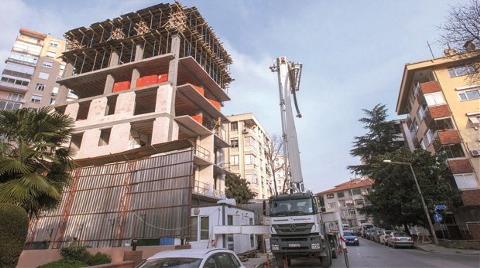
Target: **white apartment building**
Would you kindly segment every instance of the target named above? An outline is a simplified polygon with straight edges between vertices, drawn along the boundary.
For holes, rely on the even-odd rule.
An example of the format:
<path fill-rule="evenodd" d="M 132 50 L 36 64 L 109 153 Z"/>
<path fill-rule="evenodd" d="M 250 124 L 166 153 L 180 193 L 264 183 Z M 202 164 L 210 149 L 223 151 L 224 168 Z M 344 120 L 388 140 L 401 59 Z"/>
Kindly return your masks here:
<path fill-rule="evenodd" d="M 270 197 L 274 191 L 273 189 L 272 174 L 271 170 L 267 161 L 266 150 L 267 146 L 271 139 L 265 130 L 252 113 L 236 114 L 227 117 L 230 122 L 223 127 L 227 130 L 227 136 L 230 143 L 230 148 L 225 148 L 225 157 L 228 161 L 227 169 L 231 172 L 239 175 L 250 183 L 251 190 L 255 192 L 257 199 L 266 199 Z"/>
<path fill-rule="evenodd" d="M 360 213 L 359 209 L 363 207 L 368 202 L 365 197 L 371 190 L 374 181 L 369 178 L 360 178 L 356 179 L 353 179 L 347 182 L 335 186 L 334 188 L 319 193 L 316 195 L 323 199 L 326 212 L 334 212 L 340 210 L 342 219 L 342 222 L 347 224 L 351 227 L 361 226 L 362 223 L 371 222 L 373 221 L 364 214 Z"/>

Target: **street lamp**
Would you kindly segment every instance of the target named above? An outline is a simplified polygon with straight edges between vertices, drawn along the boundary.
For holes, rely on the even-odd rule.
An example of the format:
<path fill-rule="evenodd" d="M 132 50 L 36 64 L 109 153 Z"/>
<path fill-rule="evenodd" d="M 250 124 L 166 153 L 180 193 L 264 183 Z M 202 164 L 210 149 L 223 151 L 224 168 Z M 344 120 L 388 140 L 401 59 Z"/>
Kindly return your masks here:
<path fill-rule="evenodd" d="M 422 203 L 425 214 L 427 218 L 432 235 L 434 243 L 438 245 L 438 241 L 432 222 L 430 217 L 428 211 L 424 198 L 419 185 L 418 181 L 411 163 L 407 162 L 399 162 L 388 160 L 383 160 L 384 163 L 392 164 L 407 165 L 409 166 L 415 182 L 418 191 L 421 198 Z"/>

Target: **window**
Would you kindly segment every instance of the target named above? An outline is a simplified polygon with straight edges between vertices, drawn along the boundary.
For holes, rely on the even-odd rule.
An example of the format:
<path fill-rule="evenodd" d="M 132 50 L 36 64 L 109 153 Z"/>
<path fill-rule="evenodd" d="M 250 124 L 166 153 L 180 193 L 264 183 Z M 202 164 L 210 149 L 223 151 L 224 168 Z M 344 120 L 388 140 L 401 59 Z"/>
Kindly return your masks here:
<path fill-rule="evenodd" d="M 44 61 L 46 62 L 43 62 L 42 66 L 46 68 L 52 68 L 53 66 L 53 62 L 48 61 Z"/>
<path fill-rule="evenodd" d="M 447 145 L 442 145 L 440 149 L 440 152 L 442 152 L 446 154 L 447 158 L 452 158 L 465 157 L 465 155 L 462 147 L 461 144 L 451 144 Z"/>
<path fill-rule="evenodd" d="M 56 96 L 58 94 L 59 88 L 60 87 L 53 87 L 52 89 L 51 96 Z"/>
<path fill-rule="evenodd" d="M 337 192 L 337 197 L 339 198 L 343 198 L 345 196 L 344 192 Z"/>
<path fill-rule="evenodd" d="M 227 215 L 227 225 L 231 225 L 229 226 L 233 225 L 233 215 Z"/>
<path fill-rule="evenodd" d="M 10 93 L 8 97 L 8 100 L 17 101 L 21 101 L 23 97 L 23 95 L 15 93 Z"/>
<path fill-rule="evenodd" d="M 188 241 L 197 241 L 198 239 L 198 216 L 191 216 L 190 219 L 190 235 L 188 239 Z"/>
<path fill-rule="evenodd" d="M 76 120 L 83 120 L 87 119 L 89 111 L 90 103 L 90 101 L 85 101 L 83 102 L 79 102 L 79 108 L 78 108 Z"/>
<path fill-rule="evenodd" d="M 255 156 L 251 154 L 246 154 L 245 157 L 245 164 L 248 165 L 255 165 Z"/>
<path fill-rule="evenodd" d="M 239 145 L 238 140 L 239 139 L 231 139 L 230 142 L 231 148 L 238 148 Z"/>
<path fill-rule="evenodd" d="M 59 43 L 55 41 L 50 41 L 49 45 L 51 46 L 49 47 L 57 48 L 59 45 Z"/>
<path fill-rule="evenodd" d="M 252 248 L 253 248 L 255 244 L 254 245 L 255 236 L 256 235 L 252 234 L 250 236 L 250 244 Z"/>
<path fill-rule="evenodd" d="M 47 51 L 46 56 L 52 58 L 56 58 L 56 52 L 52 51 Z"/>
<path fill-rule="evenodd" d="M 448 70 L 450 77 L 457 77 L 466 75 L 470 74 L 475 73 L 475 68 L 472 66 L 455 66 L 457 67 L 449 68 Z"/>
<path fill-rule="evenodd" d="M 433 106 L 446 104 L 446 102 L 445 100 L 442 92 L 434 92 L 436 93 L 425 94 L 424 96 L 428 106 Z"/>
<path fill-rule="evenodd" d="M 420 120 L 424 120 L 424 119 L 426 115 L 426 111 L 425 107 L 421 106 L 420 106 L 417 111 L 417 116 L 419 119 Z"/>
<path fill-rule="evenodd" d="M 362 199 L 356 199 L 355 202 L 356 205 L 360 206 L 364 205 L 364 200 Z"/>
<path fill-rule="evenodd" d="M 34 103 L 40 103 L 42 98 L 43 97 L 36 95 L 32 95 L 31 102 Z"/>
<path fill-rule="evenodd" d="M 425 143 L 426 147 L 432 143 L 434 136 L 434 134 L 432 130 L 430 129 L 429 128 L 425 135 L 423 139 L 423 140 Z"/>
<path fill-rule="evenodd" d="M 467 189 L 478 188 L 479 186 L 478 182 L 475 176 L 475 174 L 471 173 L 467 173 L 469 174 L 454 174 L 455 181 L 459 189 Z"/>
<path fill-rule="evenodd" d="M 41 83 L 37 83 L 35 89 L 39 91 L 44 91 L 45 87 L 45 85 Z"/>
<path fill-rule="evenodd" d="M 332 202 L 328 203 L 328 208 L 335 209 L 333 208 L 337 208 L 337 203 L 335 202 Z"/>
<path fill-rule="evenodd" d="M 111 128 L 107 128 L 105 129 L 101 129 L 100 137 L 99 139 L 98 146 L 103 146 L 108 145 L 110 140 Z"/>
<path fill-rule="evenodd" d="M 466 101 L 480 99 L 480 87 L 475 87 L 467 90 L 463 90 L 458 92 L 459 97 L 461 101 Z"/>
<path fill-rule="evenodd" d="M 470 126 L 476 127 L 480 126 L 480 113 L 476 113 L 478 114 L 467 114 L 468 119 L 470 124 L 472 125 Z"/>
<path fill-rule="evenodd" d="M 22 86 L 28 86 L 29 82 L 29 81 L 22 80 L 10 78 L 11 77 L 5 77 L 5 76 L 1 78 L 1 81 L 8 83 L 9 83 Z"/>
<path fill-rule="evenodd" d="M 232 132 L 233 131 L 238 131 L 238 122 L 232 122 L 230 126 Z"/>
<path fill-rule="evenodd" d="M 200 240 L 208 240 L 209 238 L 209 217 L 207 216 L 201 216 L 200 219 Z"/>
<path fill-rule="evenodd" d="M 409 129 L 411 133 L 416 133 L 418 131 L 418 127 L 419 128 L 416 120 L 413 120 L 411 124 Z"/>
<path fill-rule="evenodd" d="M 57 99 L 54 98 L 50 98 L 50 105 L 54 105 L 55 104 L 55 100 Z"/>
<path fill-rule="evenodd" d="M 48 80 L 49 76 L 49 75 L 48 73 L 40 72 L 39 71 L 38 77 L 41 79 Z"/>
<path fill-rule="evenodd" d="M 361 193 L 361 189 L 359 188 L 355 188 L 351 190 L 353 196 L 354 195 L 360 195 Z"/>
<path fill-rule="evenodd" d="M 327 199 L 333 199 L 334 198 L 334 194 L 332 193 L 330 193 L 326 195 L 327 197 Z"/>
<path fill-rule="evenodd" d="M 453 123 L 451 119 L 452 118 L 444 118 L 442 119 L 436 119 L 434 122 L 435 130 L 441 130 L 454 129 Z"/>
<path fill-rule="evenodd" d="M 239 156 L 237 155 L 233 155 L 231 156 L 230 157 L 230 164 L 233 165 L 239 165 Z"/>

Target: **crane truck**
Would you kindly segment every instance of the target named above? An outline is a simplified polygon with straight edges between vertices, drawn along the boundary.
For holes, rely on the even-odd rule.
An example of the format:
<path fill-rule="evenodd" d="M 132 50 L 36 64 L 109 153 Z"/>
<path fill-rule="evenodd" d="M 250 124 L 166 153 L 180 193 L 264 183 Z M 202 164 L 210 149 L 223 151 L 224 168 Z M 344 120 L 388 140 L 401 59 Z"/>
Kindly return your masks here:
<path fill-rule="evenodd" d="M 288 61 L 286 57 L 279 57 L 270 69 L 278 74 L 278 81 L 282 127 L 283 151 L 286 157 L 285 166 L 285 178 L 289 183 L 288 193 L 271 196 L 267 207 L 270 224 L 270 249 L 274 256 L 277 267 L 288 267 L 291 259 L 296 257 L 307 256 L 319 258 L 323 267 L 331 267 L 332 251 L 325 230 L 316 196 L 309 191 L 305 191 L 303 181 L 298 143 L 292 107 L 296 109 L 297 117 L 301 117 L 296 95 L 299 90 L 302 68 L 301 64 Z"/>

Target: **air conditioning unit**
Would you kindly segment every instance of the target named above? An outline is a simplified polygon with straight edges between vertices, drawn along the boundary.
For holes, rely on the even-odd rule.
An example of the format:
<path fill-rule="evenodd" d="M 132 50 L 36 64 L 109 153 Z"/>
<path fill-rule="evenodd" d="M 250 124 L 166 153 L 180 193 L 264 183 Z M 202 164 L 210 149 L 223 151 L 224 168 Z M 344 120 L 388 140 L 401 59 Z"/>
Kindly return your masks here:
<path fill-rule="evenodd" d="M 480 157 L 480 149 L 474 149 L 470 150 L 471 155 L 474 157 Z"/>
<path fill-rule="evenodd" d="M 248 130 L 244 128 L 242 132 L 242 134 L 247 134 L 250 132 Z"/>

